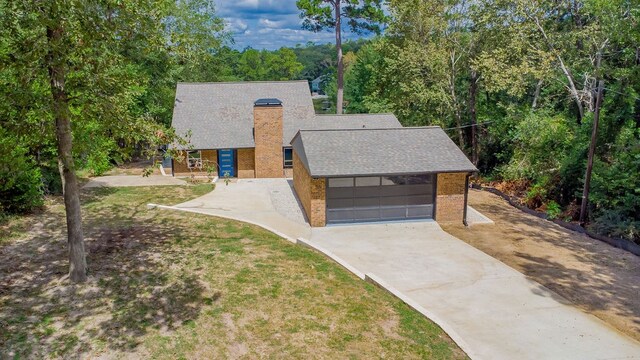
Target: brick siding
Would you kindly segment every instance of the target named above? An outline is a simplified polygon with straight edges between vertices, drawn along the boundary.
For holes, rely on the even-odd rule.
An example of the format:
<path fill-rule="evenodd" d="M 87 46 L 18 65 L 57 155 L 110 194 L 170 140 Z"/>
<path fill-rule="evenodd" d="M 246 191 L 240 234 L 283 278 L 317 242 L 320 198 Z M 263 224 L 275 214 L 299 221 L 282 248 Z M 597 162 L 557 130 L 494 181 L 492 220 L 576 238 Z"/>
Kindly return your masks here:
<path fill-rule="evenodd" d="M 206 169 L 203 168 L 202 170 L 194 169 L 190 170 L 186 163 L 187 159 L 187 155 L 185 151 L 181 152 L 182 157 L 181 161 L 176 160 L 178 159 L 173 158 L 173 172 L 176 176 L 177 174 L 188 175 L 194 174 L 197 175 L 207 175 Z M 201 151 L 201 157 L 203 161 L 203 167 L 210 165 L 216 166 L 217 169 L 217 150 L 210 150 L 206 149 Z M 216 170 L 214 175 L 217 175 L 217 170 Z"/>
<path fill-rule="evenodd" d="M 466 173 L 439 173 L 437 176 L 436 221 L 444 223 L 449 222 L 462 222 L 464 213 L 464 195 L 465 189 Z"/>
<path fill-rule="evenodd" d="M 237 149 L 237 167 L 238 165 L 237 174 L 237 178 L 255 178 L 255 149 L 251 148 L 246 149 Z"/>
<path fill-rule="evenodd" d="M 256 106 L 254 109 L 254 127 L 255 149 L 255 177 L 260 178 L 282 178 L 284 174 L 283 169 L 283 152 L 282 148 L 283 130 L 283 110 L 282 106 Z"/>
<path fill-rule="evenodd" d="M 309 174 L 294 150 L 293 155 L 293 176 L 294 188 L 306 214 L 310 224 L 313 227 L 321 227 L 326 225 L 326 184 L 324 178 L 312 178 Z"/>

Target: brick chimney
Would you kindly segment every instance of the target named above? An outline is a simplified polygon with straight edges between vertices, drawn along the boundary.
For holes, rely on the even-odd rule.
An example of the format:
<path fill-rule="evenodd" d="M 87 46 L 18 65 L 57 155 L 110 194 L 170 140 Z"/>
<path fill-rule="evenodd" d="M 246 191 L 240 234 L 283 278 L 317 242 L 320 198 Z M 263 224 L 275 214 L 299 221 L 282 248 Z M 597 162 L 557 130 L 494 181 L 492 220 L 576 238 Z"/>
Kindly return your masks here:
<path fill-rule="evenodd" d="M 259 99 L 254 102 L 254 129 L 255 151 L 255 174 L 256 178 L 281 178 L 284 176 L 283 163 L 283 111 L 282 102 L 277 99 Z"/>

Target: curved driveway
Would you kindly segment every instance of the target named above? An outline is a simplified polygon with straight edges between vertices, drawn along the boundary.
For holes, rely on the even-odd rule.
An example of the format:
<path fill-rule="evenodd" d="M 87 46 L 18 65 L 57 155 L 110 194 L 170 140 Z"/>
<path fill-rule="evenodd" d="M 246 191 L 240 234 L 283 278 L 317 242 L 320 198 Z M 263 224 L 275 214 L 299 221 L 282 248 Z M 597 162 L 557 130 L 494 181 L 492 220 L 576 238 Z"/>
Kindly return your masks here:
<path fill-rule="evenodd" d="M 445 232 L 433 221 L 332 226 L 311 229 L 305 221 L 289 183 L 285 179 L 252 180 L 239 180 L 227 186 L 219 183 L 215 191 L 197 199 L 169 208 L 226 217 L 257 224 L 291 240 L 302 238 L 303 242 L 324 252 L 361 277 L 365 275 L 392 292 L 442 326 L 472 359 L 640 359 L 640 343 L 618 332 L 600 320 L 575 308 L 566 300 L 506 265 Z"/>

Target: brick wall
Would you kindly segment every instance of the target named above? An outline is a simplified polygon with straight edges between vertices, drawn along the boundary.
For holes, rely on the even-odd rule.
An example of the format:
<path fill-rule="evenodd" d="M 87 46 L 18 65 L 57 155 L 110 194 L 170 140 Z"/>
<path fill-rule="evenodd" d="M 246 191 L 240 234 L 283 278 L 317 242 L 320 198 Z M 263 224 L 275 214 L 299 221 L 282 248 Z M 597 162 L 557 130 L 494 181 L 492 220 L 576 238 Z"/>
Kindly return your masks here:
<path fill-rule="evenodd" d="M 324 178 L 316 179 L 312 178 L 309 174 L 294 150 L 293 157 L 293 176 L 294 188 L 299 199 L 302 204 L 308 220 L 311 226 L 316 227 L 321 227 L 326 225 L 326 186 Z"/>
<path fill-rule="evenodd" d="M 255 149 L 255 177 L 260 178 L 279 178 L 283 177 L 283 152 L 282 148 L 283 130 L 283 106 L 254 106 L 254 127 Z"/>
<path fill-rule="evenodd" d="M 255 149 L 251 148 L 247 149 L 237 149 L 237 178 L 255 178 Z"/>
<path fill-rule="evenodd" d="M 191 174 L 202 175 L 207 175 L 206 170 L 203 169 L 202 171 L 195 169 L 190 170 L 186 164 L 187 156 L 185 151 L 181 152 L 182 160 L 181 162 L 176 159 L 173 160 L 173 170 L 174 174 L 191 175 Z M 208 164 L 213 165 L 217 167 L 217 150 L 201 150 L 201 157 L 203 161 L 203 166 L 206 166 Z M 217 171 L 215 173 L 217 176 Z"/>
<path fill-rule="evenodd" d="M 284 168 L 284 177 L 287 178 L 292 178 L 293 176 L 293 168 Z"/>
<path fill-rule="evenodd" d="M 462 222 L 464 213 L 464 198 L 466 173 L 441 173 L 437 175 L 436 221 L 441 222 Z"/>

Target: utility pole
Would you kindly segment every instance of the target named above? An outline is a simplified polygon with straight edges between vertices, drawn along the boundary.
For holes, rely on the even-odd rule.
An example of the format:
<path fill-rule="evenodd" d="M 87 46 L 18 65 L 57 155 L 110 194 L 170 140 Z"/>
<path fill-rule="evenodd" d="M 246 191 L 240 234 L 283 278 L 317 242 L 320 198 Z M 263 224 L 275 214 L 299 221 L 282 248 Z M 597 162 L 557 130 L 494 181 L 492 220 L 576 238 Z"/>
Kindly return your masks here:
<path fill-rule="evenodd" d="M 597 139 L 599 117 L 603 94 L 604 84 L 604 80 L 600 80 L 598 83 L 597 94 L 593 126 L 591 140 L 589 149 L 587 166 L 585 174 L 585 180 L 582 198 L 580 216 L 580 224 L 584 226 L 586 219 L 589 193 L 591 176 L 592 173 L 593 161 Z"/>

